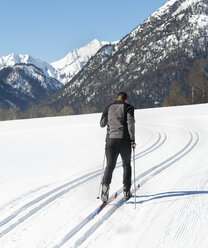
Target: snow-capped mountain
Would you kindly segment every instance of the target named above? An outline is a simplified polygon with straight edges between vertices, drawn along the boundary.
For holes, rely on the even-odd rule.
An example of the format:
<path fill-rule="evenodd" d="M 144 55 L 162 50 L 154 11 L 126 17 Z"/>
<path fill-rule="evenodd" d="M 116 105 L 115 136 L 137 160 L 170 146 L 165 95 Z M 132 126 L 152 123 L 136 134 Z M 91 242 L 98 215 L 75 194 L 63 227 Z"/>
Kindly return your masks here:
<path fill-rule="evenodd" d="M 1 86 L 0 102 L 3 107 L 17 107 L 21 109 L 25 109 L 29 107 L 39 103 L 45 99 L 50 96 L 63 86 L 56 78 L 56 72 L 54 68 L 50 65 L 38 59 L 36 59 L 28 55 L 22 55 L 12 54 L 0 58 L 0 88 Z"/>
<path fill-rule="evenodd" d="M 17 54 L 14 53 L 7 56 L 4 56 L 0 57 L 0 68 L 3 66 L 14 66 L 20 64 L 33 65 L 38 68 L 42 70 L 44 72 L 45 76 L 55 78 L 57 79 L 57 73 L 53 66 L 37 58 L 35 58 L 29 55 L 25 55 Z"/>
<path fill-rule="evenodd" d="M 99 42 L 98 40 L 94 40 L 86 46 L 72 51 L 64 58 L 59 61 L 52 63 L 52 65 L 33 57 L 29 55 L 16 54 L 14 53 L 7 56 L 0 57 L 0 85 L 1 89 L 0 96 L 0 103 L 2 107 L 17 107 L 23 110 L 35 105 L 49 97 L 62 87 L 63 87 L 64 83 L 69 82 L 83 67 L 96 52 L 103 46 L 109 44 L 108 42 Z M 105 59 L 106 54 L 103 54 L 103 59 Z"/>
<path fill-rule="evenodd" d="M 28 55 L 15 54 L 15 53 L 5 56 L 0 57 L 0 85 L 1 89 L 0 96 L 0 103 L 2 107 L 18 107 L 21 109 L 26 109 L 39 103 L 54 93 L 64 85 L 65 83 L 70 81 L 98 51 L 102 47 L 109 44 L 109 42 L 100 42 L 95 39 L 84 47 L 71 51 L 67 56 L 60 60 L 51 64 L 51 65 L 41 60 Z M 107 49 L 103 56 L 103 61 L 111 53 L 111 49 Z M 117 41 L 112 44 L 116 45 Z"/>
<path fill-rule="evenodd" d="M 140 25 L 122 39 L 116 46 L 116 52 L 112 45 L 111 47 L 115 52 L 111 53 L 103 63 L 101 58 L 106 46 L 98 52 L 80 72 L 52 98 L 46 102 L 47 106 L 55 106 L 61 109 L 66 105 L 71 106 L 76 113 L 99 111 L 103 111 L 103 105 L 107 104 L 114 99 L 118 91 L 127 91 L 133 105 L 138 108 L 142 108 L 158 106 L 162 106 L 165 98 L 169 95 L 172 82 L 175 80 L 179 81 L 182 89 L 191 90 L 195 91 L 198 86 L 190 86 L 184 85 L 184 81 L 188 75 L 195 61 L 208 60 L 208 4 L 207 0 L 170 0 Z M 207 68 L 202 70 L 206 72 Z"/>
<path fill-rule="evenodd" d="M 101 42 L 96 39 L 94 39 L 94 40 L 85 46 L 78 49 L 73 50 L 68 53 L 65 57 L 58 61 L 51 63 L 51 64 L 57 71 L 57 75 L 58 75 L 57 79 L 64 84 L 68 83 L 85 65 L 89 60 L 92 57 L 96 54 L 99 49 L 105 45 L 107 45 L 110 43 L 103 41 Z"/>

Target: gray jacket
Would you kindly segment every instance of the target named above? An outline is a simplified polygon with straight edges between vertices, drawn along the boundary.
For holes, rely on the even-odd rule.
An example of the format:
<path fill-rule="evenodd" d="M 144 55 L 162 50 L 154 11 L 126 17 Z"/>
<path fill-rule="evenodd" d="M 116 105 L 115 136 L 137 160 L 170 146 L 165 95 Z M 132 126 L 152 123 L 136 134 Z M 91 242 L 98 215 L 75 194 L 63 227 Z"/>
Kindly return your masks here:
<path fill-rule="evenodd" d="M 107 124 L 107 137 L 105 138 L 121 138 L 130 140 L 131 142 L 135 142 L 135 126 L 134 111 L 134 107 L 131 105 L 124 102 L 126 101 L 123 101 L 119 100 L 111 104 L 105 109 L 103 113 L 100 122 L 100 126 L 104 128 Z"/>

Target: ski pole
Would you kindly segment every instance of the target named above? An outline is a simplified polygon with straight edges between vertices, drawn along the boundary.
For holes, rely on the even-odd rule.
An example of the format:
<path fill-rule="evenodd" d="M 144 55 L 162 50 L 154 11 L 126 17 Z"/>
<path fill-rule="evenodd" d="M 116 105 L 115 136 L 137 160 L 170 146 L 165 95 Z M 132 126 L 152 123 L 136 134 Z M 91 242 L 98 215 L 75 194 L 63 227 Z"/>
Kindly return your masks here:
<path fill-rule="evenodd" d="M 134 187 L 135 195 L 134 193 L 135 207 L 134 207 L 136 210 L 136 182 L 135 169 L 135 149 L 133 146 L 133 157 L 134 171 Z"/>
<path fill-rule="evenodd" d="M 99 189 L 97 199 L 100 199 L 99 195 L 100 197 L 101 188 L 101 184 L 103 176 L 104 169 L 105 165 L 105 160 L 106 154 L 104 151 L 104 157 L 102 167 L 101 177 Z"/>

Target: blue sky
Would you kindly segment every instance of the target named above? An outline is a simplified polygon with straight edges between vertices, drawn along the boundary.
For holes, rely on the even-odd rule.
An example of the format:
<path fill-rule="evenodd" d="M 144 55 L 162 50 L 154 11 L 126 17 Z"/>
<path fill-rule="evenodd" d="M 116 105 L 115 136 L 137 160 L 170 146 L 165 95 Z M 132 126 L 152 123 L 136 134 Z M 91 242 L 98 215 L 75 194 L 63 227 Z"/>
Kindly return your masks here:
<path fill-rule="evenodd" d="M 7 0 L 1 1 L 0 44 L 0 57 L 13 53 L 24 54 L 29 54 L 35 57 L 50 63 L 62 58 L 71 50 L 85 45 L 96 38 L 102 41 L 114 41 L 119 40 L 144 21 L 147 17 L 164 4 L 167 0 Z"/>

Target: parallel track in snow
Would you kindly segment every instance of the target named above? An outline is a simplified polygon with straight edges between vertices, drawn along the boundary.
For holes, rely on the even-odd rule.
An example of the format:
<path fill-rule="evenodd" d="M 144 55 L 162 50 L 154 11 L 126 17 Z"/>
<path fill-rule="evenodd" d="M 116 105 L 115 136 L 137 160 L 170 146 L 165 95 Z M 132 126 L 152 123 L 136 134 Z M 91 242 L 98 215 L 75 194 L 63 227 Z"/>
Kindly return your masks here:
<path fill-rule="evenodd" d="M 87 174 L 71 181 L 62 185 L 43 194 L 25 204 L 14 211 L 8 216 L 2 220 L 0 220 L 0 238 L 1 238 L 17 227 L 32 216 L 37 213 L 42 209 L 47 206 L 54 201 L 58 199 L 72 190 L 101 175 L 102 171 L 100 169 L 95 171 Z M 138 159 L 147 155 L 153 152 L 164 144 L 167 139 L 166 133 L 158 132 L 157 140 L 153 142 L 150 146 L 137 154 L 135 158 Z M 117 168 L 121 166 L 121 162 L 117 163 Z"/>
<path fill-rule="evenodd" d="M 199 140 L 199 134 L 195 131 L 189 131 L 189 139 L 185 146 L 177 152 L 163 161 L 141 174 L 136 177 L 136 181 L 138 181 L 144 178 L 140 183 L 141 186 L 145 184 L 152 178 L 165 170 L 178 161 L 183 158 L 187 155 L 194 149 L 197 144 Z M 110 217 L 111 217 L 114 212 L 125 203 L 123 199 L 123 198 L 118 201 L 117 201 L 115 205 L 112 205 L 111 209 L 109 210 L 100 218 L 83 234 L 73 243 L 73 247 L 75 248 L 79 247 L 82 243 L 94 233 L 98 227 L 100 227 L 103 223 L 105 221 Z M 92 219 L 92 217 L 97 209 L 91 213 L 82 221 L 77 225 L 68 233 L 65 236 L 60 243 L 54 246 L 53 248 L 57 248 L 61 247 L 69 242 L 71 238 L 87 225 Z M 116 192 L 119 196 L 122 192 L 122 188 L 121 188 Z"/>

